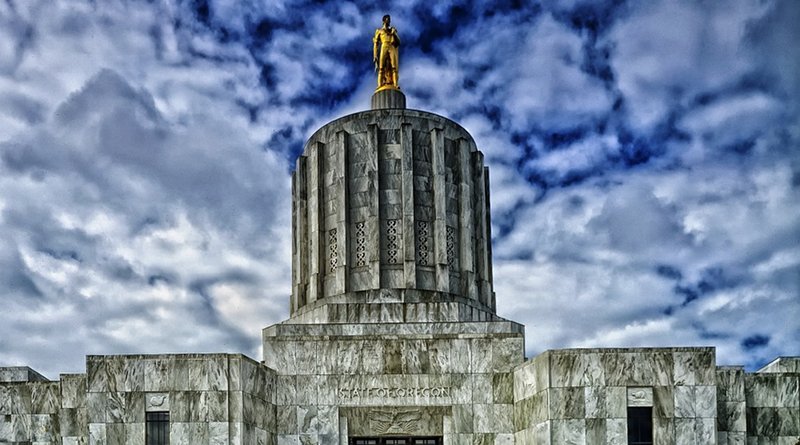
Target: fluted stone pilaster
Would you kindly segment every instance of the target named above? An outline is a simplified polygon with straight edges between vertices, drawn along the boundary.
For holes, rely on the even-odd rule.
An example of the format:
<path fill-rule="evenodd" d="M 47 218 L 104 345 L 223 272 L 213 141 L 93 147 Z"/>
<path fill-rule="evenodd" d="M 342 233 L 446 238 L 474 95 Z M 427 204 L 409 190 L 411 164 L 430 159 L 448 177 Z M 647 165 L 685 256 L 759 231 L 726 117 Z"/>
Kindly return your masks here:
<path fill-rule="evenodd" d="M 375 92 L 371 99 L 371 110 L 386 109 L 406 109 L 406 99 L 404 94 L 400 90 L 394 89 L 384 89 Z"/>

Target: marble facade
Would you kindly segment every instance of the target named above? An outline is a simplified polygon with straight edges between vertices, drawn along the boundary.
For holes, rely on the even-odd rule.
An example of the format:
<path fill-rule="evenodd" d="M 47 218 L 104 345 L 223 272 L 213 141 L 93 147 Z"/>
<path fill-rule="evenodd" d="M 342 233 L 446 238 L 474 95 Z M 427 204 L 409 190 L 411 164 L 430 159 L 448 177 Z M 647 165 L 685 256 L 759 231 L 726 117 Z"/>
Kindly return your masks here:
<path fill-rule="evenodd" d="M 262 330 L 263 362 L 235 354 L 112 355 L 87 357 L 85 374 L 63 374 L 53 382 L 27 367 L 0 368 L 0 443 L 124 445 L 145 443 L 147 413 L 169 413 L 168 433 L 171 444 L 346 445 L 354 437 L 433 437 L 446 445 L 627 444 L 630 409 L 648 409 L 654 445 L 709 444 L 800 445 L 800 357 L 781 357 L 753 374 L 741 367 L 717 366 L 714 347 L 551 350 L 526 360 L 523 326 L 497 316 L 492 273 L 489 173 L 471 136 L 458 124 L 435 114 L 407 109 L 400 90 L 376 92 L 372 110 L 347 116 L 325 125 L 309 139 L 293 173 L 292 293 L 287 320 Z"/>
<path fill-rule="evenodd" d="M 626 413 L 628 407 L 639 406 L 652 407 L 654 444 L 716 444 L 717 375 L 713 348 L 638 348 L 634 349 L 584 349 L 548 351 L 516 368 L 514 377 L 516 435 L 518 443 L 545 444 L 579 443 L 586 444 L 627 444 Z"/>

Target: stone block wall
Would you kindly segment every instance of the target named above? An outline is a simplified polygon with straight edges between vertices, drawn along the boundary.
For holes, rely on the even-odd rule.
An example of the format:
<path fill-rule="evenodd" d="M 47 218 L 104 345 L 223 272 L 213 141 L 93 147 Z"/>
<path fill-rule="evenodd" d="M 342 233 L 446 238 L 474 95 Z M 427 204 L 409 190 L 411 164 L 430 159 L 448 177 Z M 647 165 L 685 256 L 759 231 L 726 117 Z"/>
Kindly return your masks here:
<path fill-rule="evenodd" d="M 29 382 L 17 381 L 0 383 L 0 442 L 39 444 L 61 444 L 59 416 L 61 408 L 59 382 L 47 382 L 37 381 Z"/>
<path fill-rule="evenodd" d="M 275 372 L 259 363 L 242 356 L 240 385 L 242 402 L 241 407 L 241 425 L 236 425 L 237 429 L 241 428 L 241 444 L 266 445 L 277 445 L 276 397 L 277 393 Z M 228 417 L 231 423 L 238 423 L 238 403 L 239 391 L 234 384 L 229 394 L 236 402 L 229 405 L 235 412 Z M 239 365 L 234 358 L 233 363 L 234 367 Z M 217 442 L 210 440 L 208 444 L 212 445 Z M 234 438 L 238 436 L 234 433 L 229 436 Z"/>
<path fill-rule="evenodd" d="M 88 428 L 87 393 L 86 374 L 62 374 L 60 377 L 60 405 L 59 418 L 60 434 L 63 445 L 83 445 L 88 443 Z"/>
<path fill-rule="evenodd" d="M 89 442 L 93 444 L 121 445 L 131 443 L 145 443 L 145 413 L 152 411 L 168 411 L 171 444 L 274 444 L 274 374 L 260 364 L 240 355 L 216 354 L 179 354 L 181 355 L 87 356 L 87 401 Z"/>
<path fill-rule="evenodd" d="M 521 443 L 541 445 L 550 444 L 550 429 L 551 425 L 549 413 L 549 352 L 545 352 L 524 363 L 515 370 L 513 374 L 514 412 L 513 418 L 516 443 Z"/>
<path fill-rule="evenodd" d="M 22 379 L 21 374 L 3 373 L 4 381 L 0 382 L 0 443 L 82 445 L 86 444 L 109 445 L 145 444 L 145 413 L 152 411 L 168 411 L 171 444 L 234 444 L 275 445 L 275 372 L 240 354 L 182 354 L 173 355 L 87 356 L 87 374 L 62 374 L 59 381 L 41 381 L 45 377 L 31 374 Z"/>
<path fill-rule="evenodd" d="M 517 443 L 546 444 L 583 443 L 587 444 L 627 444 L 627 408 L 637 406 L 651 406 L 653 414 L 653 438 L 656 445 L 691 444 L 716 444 L 716 387 L 714 348 L 678 348 L 638 349 L 581 349 L 548 351 L 518 368 L 514 374 L 515 409 L 514 418 Z"/>
<path fill-rule="evenodd" d="M 751 375 L 741 367 L 715 367 L 712 348 L 598 349 L 549 351 L 523 363 L 522 327 L 510 322 L 454 323 L 319 325 L 278 325 L 265 330 L 265 357 L 278 373 L 246 357 L 233 354 L 200 354 L 87 357 L 87 374 L 63 374 L 53 383 L 36 373 L 0 371 L 0 443 L 31 444 L 144 444 L 146 412 L 169 411 L 172 444 L 253 444 L 257 445 L 346 444 L 349 437 L 388 435 L 444 436 L 444 444 L 626 444 L 628 406 L 652 406 L 655 444 L 698 444 L 797 445 L 800 439 L 800 373 L 794 372 L 795 359 L 771 364 Z"/>
<path fill-rule="evenodd" d="M 322 325 L 281 324 L 264 329 L 264 363 L 277 371 L 278 444 L 318 443 L 323 444 L 346 444 L 348 437 L 399 434 L 424 436 L 443 435 L 447 444 L 513 444 L 513 369 L 522 362 L 524 349 L 522 326 L 509 322 L 449 323 Z"/>
<path fill-rule="evenodd" d="M 717 368 L 716 376 L 717 392 L 717 432 L 719 445 L 736 444 L 745 444 L 747 435 L 745 386 L 745 372 L 743 367 L 726 366 Z"/>
<path fill-rule="evenodd" d="M 800 393 L 798 389 L 798 382 L 800 378 L 800 373 L 794 372 L 774 372 L 773 368 L 767 371 L 744 375 L 744 392 L 746 404 L 747 444 L 761 444 L 796 445 L 800 440 Z"/>

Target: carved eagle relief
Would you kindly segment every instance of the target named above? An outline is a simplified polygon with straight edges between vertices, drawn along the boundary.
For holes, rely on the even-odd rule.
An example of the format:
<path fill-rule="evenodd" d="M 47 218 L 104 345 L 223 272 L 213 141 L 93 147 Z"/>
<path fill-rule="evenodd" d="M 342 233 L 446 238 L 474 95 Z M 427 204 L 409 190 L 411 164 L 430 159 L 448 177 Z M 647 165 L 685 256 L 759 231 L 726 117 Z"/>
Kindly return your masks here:
<path fill-rule="evenodd" d="M 421 411 L 414 409 L 399 410 L 397 409 L 389 410 L 370 410 L 368 417 L 368 421 L 371 429 L 376 434 L 410 434 L 419 431 L 419 421 L 421 418 Z"/>
<path fill-rule="evenodd" d="M 154 395 L 149 398 L 148 402 L 148 406 L 153 407 L 159 407 L 163 406 L 167 399 L 167 395 L 158 394 L 160 395 Z"/>

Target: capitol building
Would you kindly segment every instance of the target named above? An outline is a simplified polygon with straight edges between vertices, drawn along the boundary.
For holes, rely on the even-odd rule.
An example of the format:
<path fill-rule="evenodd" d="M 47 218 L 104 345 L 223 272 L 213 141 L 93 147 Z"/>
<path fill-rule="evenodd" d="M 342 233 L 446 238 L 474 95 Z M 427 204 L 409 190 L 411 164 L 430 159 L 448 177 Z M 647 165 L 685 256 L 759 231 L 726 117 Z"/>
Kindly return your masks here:
<path fill-rule="evenodd" d="M 471 135 L 457 123 L 434 113 L 410 109 L 390 72 L 386 72 L 368 110 L 336 119 L 316 131 L 307 142 L 292 177 L 292 291 L 289 318 L 262 330 L 263 362 L 234 353 L 86 356 L 85 374 L 62 374 L 52 382 L 28 367 L 0 367 L 0 443 L 24 444 L 103 445 L 526 445 L 531 444 L 800 445 L 800 357 L 780 357 L 752 374 L 737 366 L 717 366 L 714 347 L 561 349 L 525 358 L 524 326 L 498 316 L 493 285 L 489 171 Z"/>

